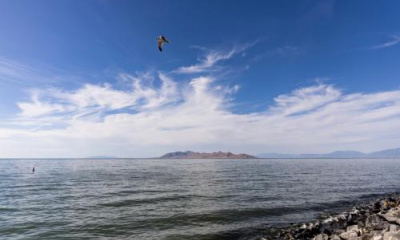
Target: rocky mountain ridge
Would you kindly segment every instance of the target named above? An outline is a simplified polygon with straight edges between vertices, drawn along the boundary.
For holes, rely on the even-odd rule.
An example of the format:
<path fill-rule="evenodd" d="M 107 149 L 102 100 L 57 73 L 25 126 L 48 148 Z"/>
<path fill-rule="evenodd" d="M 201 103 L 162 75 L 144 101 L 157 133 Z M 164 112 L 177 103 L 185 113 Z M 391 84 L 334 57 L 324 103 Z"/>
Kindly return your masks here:
<path fill-rule="evenodd" d="M 164 159 L 253 159 L 257 158 L 257 157 L 246 154 L 234 154 L 230 152 L 224 152 L 218 151 L 220 152 L 204 153 L 189 151 L 180 152 L 182 151 L 176 151 L 178 152 L 173 152 L 165 154 L 159 158 Z"/>

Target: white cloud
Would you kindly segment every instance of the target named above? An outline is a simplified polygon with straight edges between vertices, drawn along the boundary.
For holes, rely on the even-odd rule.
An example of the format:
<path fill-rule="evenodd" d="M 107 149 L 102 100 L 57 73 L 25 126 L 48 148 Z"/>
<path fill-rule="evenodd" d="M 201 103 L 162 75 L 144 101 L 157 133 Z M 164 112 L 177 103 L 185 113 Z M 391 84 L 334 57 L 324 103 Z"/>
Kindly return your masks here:
<path fill-rule="evenodd" d="M 148 72 L 133 74 L 121 73 L 118 78 L 129 87 L 119 88 L 111 84 L 84 84 L 74 90 L 55 88 L 36 89 L 31 91 L 29 100 L 16 103 L 20 111 L 13 119 L 0 121 L 0 157 L 80 157 L 96 155 L 115 155 L 121 157 L 150 157 L 177 150 L 214 151 L 220 150 L 254 154 L 264 152 L 300 153 L 321 152 L 349 149 L 368 152 L 381 149 L 399 147 L 400 133 L 400 90 L 371 93 L 355 93 L 347 94 L 333 85 L 325 84 L 319 81 L 315 85 L 299 88 L 274 98 L 274 102 L 260 112 L 235 113 L 233 106 L 237 106 L 234 97 L 240 89 L 239 85 L 227 86 L 218 81 L 218 77 L 205 74 L 178 83 L 170 74 Z M 223 54 L 215 52 L 196 66 L 202 71 L 215 69 L 218 62 L 228 59 L 243 50 L 238 49 Z"/>
<path fill-rule="evenodd" d="M 366 94 L 344 94 L 334 86 L 323 84 L 301 88 L 275 98 L 275 103 L 262 112 L 239 114 L 233 112 L 230 108 L 231 95 L 238 90 L 238 85 L 231 88 L 218 85 L 215 79 L 203 76 L 192 79 L 188 84 L 177 87 L 177 83 L 162 74 L 152 80 L 162 82 L 159 87 L 149 85 L 145 87 L 147 79 L 139 80 L 140 76 L 125 75 L 126 79 L 131 79 L 133 86 L 130 90 L 118 90 L 109 85 L 85 85 L 76 91 L 50 90 L 47 94 L 34 92 L 30 102 L 20 103 L 21 114 L 13 128 L 0 129 L 0 151 L 3 157 L 78 157 L 103 154 L 125 157 L 144 157 L 157 156 L 167 151 L 190 149 L 204 151 L 225 150 L 254 153 L 275 151 L 282 152 L 322 152 L 340 149 L 352 149 L 370 151 L 382 148 L 396 147 L 400 139 L 400 90 Z M 118 111 L 129 108 L 129 111 Z"/>
<path fill-rule="evenodd" d="M 187 74 L 202 73 L 206 71 L 212 71 L 216 70 L 216 64 L 222 61 L 230 59 L 237 54 L 242 53 L 249 48 L 257 44 L 259 41 L 257 41 L 250 43 L 239 45 L 235 47 L 229 51 L 224 52 L 220 51 L 209 50 L 201 47 L 195 47 L 200 48 L 207 52 L 203 58 L 199 59 L 199 63 L 189 66 L 181 67 L 174 71 L 174 72 L 178 73 Z"/>
<path fill-rule="evenodd" d="M 400 43 L 400 37 L 396 35 L 392 35 L 394 36 L 391 36 L 391 40 L 388 41 L 382 44 L 375 46 L 371 47 L 371 49 L 378 50 L 376 49 L 381 49 L 394 46 Z"/>
<path fill-rule="evenodd" d="M 32 93 L 31 100 L 30 102 L 24 102 L 16 104 L 18 105 L 18 106 L 21 110 L 21 116 L 26 117 L 36 117 L 46 115 L 57 112 L 63 112 L 66 110 L 65 109 L 62 105 L 58 104 L 53 104 L 45 102 L 41 102 L 39 99 L 39 95 L 38 92 L 33 91 Z"/>
<path fill-rule="evenodd" d="M 323 106 L 336 100 L 341 96 L 341 92 L 337 89 L 331 86 L 321 84 L 314 86 L 298 89 L 287 95 L 281 95 L 275 98 L 276 106 L 272 107 L 272 111 L 273 110 L 284 113 L 285 115 L 306 113 L 304 112 L 308 111 L 315 110 Z"/>
<path fill-rule="evenodd" d="M 0 84 L 8 84 L 30 86 L 34 86 L 39 83 L 44 84 L 53 84 L 62 81 L 72 80 L 68 77 L 64 76 L 64 72 L 58 69 L 53 68 L 39 64 L 36 64 L 35 67 L 29 66 L 0 56 Z M 58 74 L 53 74 L 55 72 Z"/>

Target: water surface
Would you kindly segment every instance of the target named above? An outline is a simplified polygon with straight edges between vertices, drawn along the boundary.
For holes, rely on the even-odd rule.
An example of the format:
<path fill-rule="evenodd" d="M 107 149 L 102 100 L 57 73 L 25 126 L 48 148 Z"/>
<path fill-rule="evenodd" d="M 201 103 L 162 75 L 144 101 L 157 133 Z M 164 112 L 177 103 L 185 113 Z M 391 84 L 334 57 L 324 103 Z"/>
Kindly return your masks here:
<path fill-rule="evenodd" d="M 186 239 L 251 239 L 268 226 L 284 226 L 288 224 L 313 220 L 322 214 L 347 208 L 352 204 L 380 194 L 399 191 L 400 187 L 400 160 L 381 159 L 377 160 L 349 159 L 332 160 L 313 159 L 267 160 L 263 159 L 249 160 L 187 160 L 135 159 L 98 160 L 92 159 L 38 159 L 34 160 L 0 160 L 0 239 L 139 239 L 175 240 Z M 31 173 L 32 166 L 36 168 L 35 174 Z"/>

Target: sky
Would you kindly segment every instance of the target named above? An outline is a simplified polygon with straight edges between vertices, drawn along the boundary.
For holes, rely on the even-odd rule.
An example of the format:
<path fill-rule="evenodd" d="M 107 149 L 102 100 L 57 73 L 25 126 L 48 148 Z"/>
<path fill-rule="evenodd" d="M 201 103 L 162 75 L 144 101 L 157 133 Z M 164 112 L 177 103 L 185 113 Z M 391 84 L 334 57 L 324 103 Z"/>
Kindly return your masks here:
<path fill-rule="evenodd" d="M 156 1 L 92 0 L 82 1 L 22 0 L 16 1 L 0 1 L 0 128 L 0 158 L 46 158 L 104 156 L 129 157 L 156 157 L 168 152 L 189 150 L 202 152 L 223 151 L 252 154 L 269 153 L 324 153 L 340 150 L 354 150 L 366 152 L 400 147 L 400 26 L 400 1 L 329 0 L 229 1 Z M 171 44 L 165 44 L 163 52 L 158 51 L 156 37 L 165 35 Z"/>

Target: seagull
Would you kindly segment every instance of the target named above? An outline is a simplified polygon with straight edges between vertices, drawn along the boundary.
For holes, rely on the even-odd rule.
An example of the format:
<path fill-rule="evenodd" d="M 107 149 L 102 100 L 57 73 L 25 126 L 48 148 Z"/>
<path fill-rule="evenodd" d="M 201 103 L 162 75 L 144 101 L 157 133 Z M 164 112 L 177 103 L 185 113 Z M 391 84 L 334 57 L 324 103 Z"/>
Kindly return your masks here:
<path fill-rule="evenodd" d="M 164 36 L 160 36 L 157 38 L 158 46 L 159 50 L 162 51 L 162 46 L 165 41 L 165 43 L 169 43 L 169 42 Z"/>

